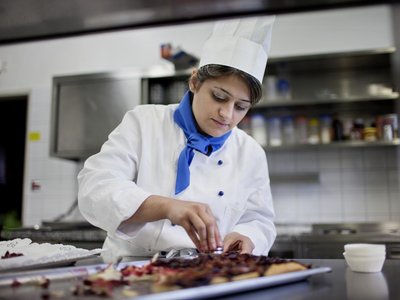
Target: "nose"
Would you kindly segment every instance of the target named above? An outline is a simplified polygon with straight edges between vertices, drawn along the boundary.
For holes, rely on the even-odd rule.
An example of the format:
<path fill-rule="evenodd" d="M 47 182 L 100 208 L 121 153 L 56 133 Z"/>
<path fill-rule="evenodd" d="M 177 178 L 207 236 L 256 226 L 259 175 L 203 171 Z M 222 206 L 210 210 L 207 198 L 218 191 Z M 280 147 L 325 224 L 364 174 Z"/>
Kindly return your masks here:
<path fill-rule="evenodd" d="M 234 103 L 226 102 L 228 103 L 223 103 L 219 108 L 219 114 L 224 121 L 227 121 L 232 119 L 233 115 L 234 107 Z"/>

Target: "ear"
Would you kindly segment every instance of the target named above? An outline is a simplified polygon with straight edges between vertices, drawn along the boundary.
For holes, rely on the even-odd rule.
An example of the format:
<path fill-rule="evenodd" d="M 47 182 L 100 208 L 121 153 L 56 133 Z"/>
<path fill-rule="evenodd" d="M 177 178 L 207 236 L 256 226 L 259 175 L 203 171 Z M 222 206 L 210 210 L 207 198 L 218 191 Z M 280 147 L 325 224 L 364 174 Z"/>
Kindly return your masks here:
<path fill-rule="evenodd" d="M 191 76 L 189 80 L 189 88 L 192 93 L 194 93 L 197 89 L 197 69 L 193 69 L 192 72 Z"/>

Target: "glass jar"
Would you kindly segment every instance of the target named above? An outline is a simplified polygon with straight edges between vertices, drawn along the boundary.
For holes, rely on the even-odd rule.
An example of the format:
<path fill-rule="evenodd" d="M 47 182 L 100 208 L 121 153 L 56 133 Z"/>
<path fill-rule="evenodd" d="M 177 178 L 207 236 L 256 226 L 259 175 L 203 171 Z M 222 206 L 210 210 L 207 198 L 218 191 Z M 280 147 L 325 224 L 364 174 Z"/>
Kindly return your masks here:
<path fill-rule="evenodd" d="M 284 117 L 282 120 L 282 130 L 283 140 L 283 144 L 290 145 L 291 145 L 295 144 L 296 140 L 295 139 L 295 135 L 294 122 L 293 117 L 289 117 L 291 116 L 287 117 Z"/>
<path fill-rule="evenodd" d="M 260 114 L 256 114 L 251 116 L 251 132 L 253 137 L 260 145 L 264 147 L 267 146 L 267 132 L 266 121 L 264 116 Z"/>
<path fill-rule="evenodd" d="M 364 127 L 363 134 L 364 140 L 367 141 L 372 142 L 377 140 L 377 128 L 375 127 L 366 127 L 365 129 Z"/>
<path fill-rule="evenodd" d="M 358 118 L 354 120 L 353 125 L 352 131 L 350 136 L 351 140 L 361 140 L 363 139 L 364 125 L 364 121 L 362 118 Z"/>
<path fill-rule="evenodd" d="M 268 134 L 268 144 L 271 146 L 281 146 L 282 144 L 281 122 L 279 118 L 271 118 L 267 120 Z"/>
<path fill-rule="evenodd" d="M 322 144 L 326 144 L 331 143 L 332 137 L 332 120 L 330 116 L 326 115 L 325 116 L 321 116 L 320 121 L 320 140 Z"/>
<path fill-rule="evenodd" d="M 307 118 L 305 117 L 300 116 L 295 119 L 296 129 L 296 142 L 299 144 L 307 144 L 308 142 L 308 135 L 307 122 Z"/>
<path fill-rule="evenodd" d="M 308 143 L 311 144 L 316 144 L 320 143 L 319 128 L 319 122 L 317 118 L 312 118 L 309 120 L 308 127 Z"/>

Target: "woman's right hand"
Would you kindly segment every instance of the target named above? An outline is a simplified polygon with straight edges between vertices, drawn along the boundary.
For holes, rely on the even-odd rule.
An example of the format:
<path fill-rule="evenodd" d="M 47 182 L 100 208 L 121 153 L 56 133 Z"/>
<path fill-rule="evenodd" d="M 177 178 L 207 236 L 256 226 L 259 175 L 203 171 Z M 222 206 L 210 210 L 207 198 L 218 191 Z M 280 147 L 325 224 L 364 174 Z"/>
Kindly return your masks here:
<path fill-rule="evenodd" d="M 215 218 L 212 213 L 210 207 L 206 204 L 195 202 L 171 199 L 173 202 L 169 205 L 165 216 L 174 224 L 182 226 L 186 231 L 198 250 L 205 252 L 214 250 L 218 247 L 222 247 L 222 242 Z"/>

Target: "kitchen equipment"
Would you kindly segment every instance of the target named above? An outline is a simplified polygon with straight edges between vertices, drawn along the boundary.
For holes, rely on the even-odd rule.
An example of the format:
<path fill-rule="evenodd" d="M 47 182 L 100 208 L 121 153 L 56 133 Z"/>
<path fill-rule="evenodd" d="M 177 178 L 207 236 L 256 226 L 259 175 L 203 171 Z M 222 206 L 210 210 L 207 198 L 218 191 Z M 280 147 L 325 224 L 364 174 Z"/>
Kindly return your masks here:
<path fill-rule="evenodd" d="M 294 253 L 295 257 L 300 258 L 343 258 L 343 249 L 345 244 L 356 243 L 382 244 L 386 246 L 386 259 L 400 259 L 400 222 L 381 222 L 379 223 L 348 223 L 312 224 L 310 232 L 297 235 L 293 237 L 296 253 Z"/>

